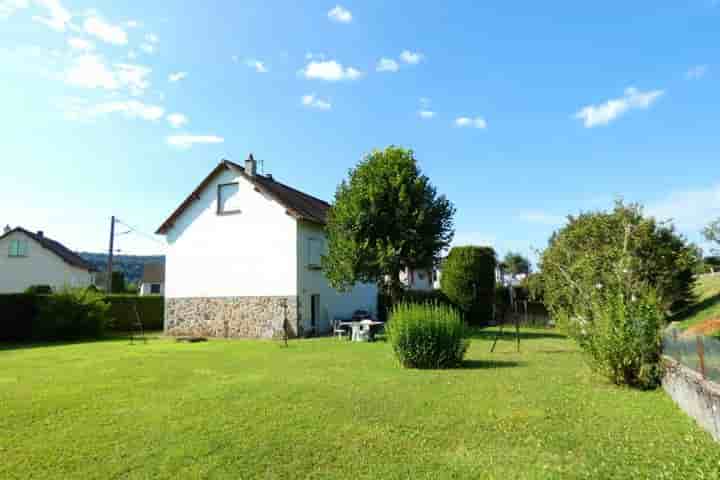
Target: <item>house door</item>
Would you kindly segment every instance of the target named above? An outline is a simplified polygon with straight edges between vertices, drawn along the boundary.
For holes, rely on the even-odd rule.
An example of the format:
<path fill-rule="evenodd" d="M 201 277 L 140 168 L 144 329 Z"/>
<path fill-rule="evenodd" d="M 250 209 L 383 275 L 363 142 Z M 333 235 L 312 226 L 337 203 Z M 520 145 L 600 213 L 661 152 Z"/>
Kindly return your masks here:
<path fill-rule="evenodd" d="M 311 330 L 314 334 L 318 332 L 318 327 L 320 320 L 320 294 L 312 294 L 311 297 L 311 314 L 310 318 Z"/>

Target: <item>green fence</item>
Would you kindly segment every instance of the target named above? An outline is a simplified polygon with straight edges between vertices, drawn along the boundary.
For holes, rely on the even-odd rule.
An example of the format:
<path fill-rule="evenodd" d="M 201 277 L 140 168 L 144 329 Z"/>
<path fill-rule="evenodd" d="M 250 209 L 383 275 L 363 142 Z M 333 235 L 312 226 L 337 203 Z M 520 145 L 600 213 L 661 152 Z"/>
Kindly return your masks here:
<path fill-rule="evenodd" d="M 720 383 L 720 340 L 713 337 L 698 335 L 688 335 L 678 329 L 670 327 L 664 334 L 663 339 L 664 354 L 674 359 L 689 368 L 699 373 L 705 378 L 714 382 Z"/>

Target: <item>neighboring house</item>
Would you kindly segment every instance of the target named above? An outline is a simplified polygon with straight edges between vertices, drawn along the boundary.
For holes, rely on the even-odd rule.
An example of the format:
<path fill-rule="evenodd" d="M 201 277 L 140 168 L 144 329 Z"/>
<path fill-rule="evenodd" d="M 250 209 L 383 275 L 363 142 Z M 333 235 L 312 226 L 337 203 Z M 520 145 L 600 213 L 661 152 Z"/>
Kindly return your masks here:
<path fill-rule="evenodd" d="M 270 338 L 281 336 L 286 329 L 291 336 L 330 331 L 333 318 L 349 317 L 356 308 L 376 312 L 377 290 L 375 285 L 357 285 L 349 292 L 341 293 L 332 288 L 320 269 L 321 258 L 326 248 L 325 223 L 330 204 L 277 181 L 270 176 L 258 174 L 252 154 L 243 166 L 223 159 L 159 228 L 157 233 L 167 236 L 165 287 L 165 331 L 170 334 L 197 334 L 210 336 Z"/>
<path fill-rule="evenodd" d="M 139 295 L 143 296 L 150 295 L 163 295 L 164 291 L 165 273 L 165 269 L 164 264 L 158 263 L 148 263 L 143 266 L 143 276 L 139 285 Z"/>
<path fill-rule="evenodd" d="M 48 285 L 54 290 L 58 290 L 64 287 L 86 287 L 92 285 L 95 268 L 72 251 L 60 243 L 45 236 L 42 231 L 33 233 L 20 227 L 11 229 L 8 225 L 0 236 L 0 293 L 16 293 L 25 291 L 28 287 L 36 285 Z"/>
<path fill-rule="evenodd" d="M 437 287 L 434 286 L 435 280 L 435 271 L 433 268 L 425 269 L 413 269 L 407 268 L 400 272 L 400 281 L 408 290 L 423 291 L 431 291 Z"/>

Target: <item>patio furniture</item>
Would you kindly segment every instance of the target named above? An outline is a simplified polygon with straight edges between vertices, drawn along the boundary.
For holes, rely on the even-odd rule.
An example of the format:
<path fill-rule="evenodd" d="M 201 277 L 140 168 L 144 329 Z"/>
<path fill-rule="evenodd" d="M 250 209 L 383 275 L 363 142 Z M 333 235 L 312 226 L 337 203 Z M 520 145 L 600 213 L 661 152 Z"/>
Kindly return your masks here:
<path fill-rule="evenodd" d="M 350 335 L 349 334 L 349 329 L 345 326 L 343 321 L 337 319 L 333 321 L 333 335 L 337 338 L 342 339 L 347 335 L 349 340 Z"/>

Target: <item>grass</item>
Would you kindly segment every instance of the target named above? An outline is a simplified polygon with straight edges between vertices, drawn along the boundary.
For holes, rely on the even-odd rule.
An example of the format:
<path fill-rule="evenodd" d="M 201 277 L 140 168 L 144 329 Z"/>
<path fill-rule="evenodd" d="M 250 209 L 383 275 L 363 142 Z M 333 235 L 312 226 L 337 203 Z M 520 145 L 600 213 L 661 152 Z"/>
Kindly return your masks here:
<path fill-rule="evenodd" d="M 443 371 L 403 370 L 396 365 L 388 343 L 356 344 L 326 338 L 292 341 L 288 349 L 275 342 L 218 340 L 191 345 L 156 338 L 143 345 L 130 346 L 126 340 L 0 349 L 0 478 L 355 478 L 716 478 L 720 471 L 720 448 L 661 391 L 643 392 L 615 387 L 589 372 L 574 344 L 551 331 L 524 329 L 520 354 L 509 336 L 490 354 L 492 330 L 475 335 L 463 368 Z"/>
<path fill-rule="evenodd" d="M 696 285 L 695 289 L 698 299 L 694 305 L 674 317 L 673 320 L 678 322 L 678 327 L 684 330 L 694 326 L 698 326 L 712 319 L 720 319 L 720 274 L 717 275 L 700 277 Z M 714 334 L 720 338 L 720 330 Z"/>

